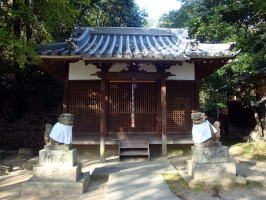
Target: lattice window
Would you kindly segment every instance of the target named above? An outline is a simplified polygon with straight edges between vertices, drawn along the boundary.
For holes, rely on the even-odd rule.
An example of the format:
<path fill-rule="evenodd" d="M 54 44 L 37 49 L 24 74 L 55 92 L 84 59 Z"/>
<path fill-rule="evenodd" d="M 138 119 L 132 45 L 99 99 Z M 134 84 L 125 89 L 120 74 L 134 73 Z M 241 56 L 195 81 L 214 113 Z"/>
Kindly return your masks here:
<path fill-rule="evenodd" d="M 194 104 L 194 99 L 195 95 L 194 94 L 195 90 L 194 83 L 193 81 L 167 81 L 166 85 L 167 89 L 167 131 L 172 132 L 184 132 L 191 131 L 192 123 L 191 119 L 190 118 L 190 114 Z"/>
<path fill-rule="evenodd" d="M 136 127 L 131 129 L 130 125 L 131 103 L 131 83 L 123 83 L 111 82 L 109 85 L 109 110 L 108 119 L 109 121 L 108 126 L 108 130 L 112 132 L 125 132 L 129 133 L 143 132 L 151 132 L 156 131 L 156 126 L 157 104 L 157 93 L 156 91 L 157 87 L 157 83 L 136 83 L 137 87 L 135 90 L 135 123 Z"/>
<path fill-rule="evenodd" d="M 73 130 L 74 136 L 77 135 L 85 136 L 85 135 L 93 133 L 100 132 L 100 113 L 101 109 L 100 100 L 100 81 L 69 81 L 68 88 L 69 86 L 68 93 L 68 112 L 75 114 L 75 118 Z"/>

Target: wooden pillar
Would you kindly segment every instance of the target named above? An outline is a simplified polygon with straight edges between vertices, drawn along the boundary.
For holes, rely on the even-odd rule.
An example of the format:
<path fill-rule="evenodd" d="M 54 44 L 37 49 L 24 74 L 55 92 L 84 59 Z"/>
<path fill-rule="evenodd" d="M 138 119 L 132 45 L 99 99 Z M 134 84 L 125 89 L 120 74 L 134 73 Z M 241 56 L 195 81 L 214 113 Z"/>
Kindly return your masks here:
<path fill-rule="evenodd" d="M 100 97 L 101 104 L 100 123 L 100 157 L 102 161 L 105 161 L 105 141 L 107 134 L 107 116 L 106 118 L 107 112 L 107 104 L 108 100 L 107 87 L 107 82 L 105 77 L 106 71 L 107 73 L 112 64 L 111 63 L 107 63 L 105 64 L 96 64 L 97 67 L 101 69 L 100 78 L 101 76 L 101 82 L 100 89 L 101 99 Z"/>
<path fill-rule="evenodd" d="M 160 91 L 161 115 L 161 119 L 160 117 L 161 122 L 160 126 L 161 130 L 162 140 L 162 156 L 165 157 L 167 156 L 167 119 L 166 100 L 166 82 L 165 78 L 172 74 L 170 74 L 166 72 L 166 69 L 169 69 L 172 65 L 176 64 L 180 64 L 181 65 L 182 63 L 164 63 L 160 64 L 157 64 L 156 66 L 157 72 L 161 73 L 160 86 Z"/>
<path fill-rule="evenodd" d="M 164 77 L 162 77 L 161 82 L 161 123 L 162 141 L 162 155 L 163 157 L 167 156 L 167 124 L 166 106 L 166 82 Z"/>
<path fill-rule="evenodd" d="M 104 78 L 102 76 L 101 81 L 100 91 L 101 93 L 101 105 L 100 122 L 100 156 L 101 160 L 105 160 L 105 146 L 106 128 L 106 96 L 107 98 L 106 91 L 106 82 Z"/>
<path fill-rule="evenodd" d="M 161 120 L 162 122 L 161 117 L 162 117 L 161 106 L 161 81 L 157 81 L 157 117 L 156 115 L 157 123 L 157 134 L 160 135 L 161 135 L 162 129 Z"/>

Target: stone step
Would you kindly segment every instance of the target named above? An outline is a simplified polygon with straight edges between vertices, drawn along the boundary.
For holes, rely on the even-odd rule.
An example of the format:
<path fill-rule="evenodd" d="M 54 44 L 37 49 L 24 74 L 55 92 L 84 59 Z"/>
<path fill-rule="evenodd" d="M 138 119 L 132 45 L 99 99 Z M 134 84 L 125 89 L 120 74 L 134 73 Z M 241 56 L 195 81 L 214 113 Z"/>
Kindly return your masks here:
<path fill-rule="evenodd" d="M 187 168 L 188 168 L 189 175 L 191 175 L 192 176 L 194 180 L 207 179 L 224 178 L 228 178 L 235 177 L 236 175 L 236 166 L 234 162 L 220 163 L 207 163 L 199 164 L 195 163 L 191 160 L 189 160 L 187 164 L 188 164 Z"/>
<path fill-rule="evenodd" d="M 54 182 L 67 181 L 77 182 L 81 174 L 81 164 L 79 163 L 75 166 L 71 167 L 67 166 L 53 167 L 50 166 L 50 167 L 37 166 L 33 168 L 33 174 L 34 178 L 38 179 L 41 181 L 50 181 Z"/>
<path fill-rule="evenodd" d="M 90 174 L 88 173 L 83 173 L 79 178 L 77 182 L 59 181 L 43 181 L 37 180 L 33 177 L 28 181 L 22 184 L 21 189 L 21 197 L 33 196 L 41 198 L 42 197 L 47 197 L 60 195 L 81 194 L 85 192 L 87 187 L 88 187 L 90 179 Z"/>

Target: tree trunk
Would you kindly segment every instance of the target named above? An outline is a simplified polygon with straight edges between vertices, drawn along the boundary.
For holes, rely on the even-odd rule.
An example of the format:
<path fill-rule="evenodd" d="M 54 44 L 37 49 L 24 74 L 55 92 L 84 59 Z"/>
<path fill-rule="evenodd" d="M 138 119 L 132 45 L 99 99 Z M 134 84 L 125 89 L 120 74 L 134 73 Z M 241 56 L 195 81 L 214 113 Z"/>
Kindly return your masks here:
<path fill-rule="evenodd" d="M 20 40 L 21 32 L 21 18 L 18 16 L 16 16 L 13 21 L 13 28 L 14 34 L 18 40 L 19 38 Z M 14 12 L 19 10 L 19 0 L 13 0 L 13 10 Z"/>
<path fill-rule="evenodd" d="M 32 36 L 32 30 L 30 25 L 30 21 L 29 18 L 31 17 L 30 14 L 28 14 L 23 17 L 25 17 L 24 21 L 26 30 L 26 39 L 27 41 L 31 40 Z M 25 0 L 24 3 L 25 1 L 25 6 L 29 7 L 28 8 L 28 9 L 32 9 L 30 7 L 30 2 L 31 4 L 30 0 Z"/>

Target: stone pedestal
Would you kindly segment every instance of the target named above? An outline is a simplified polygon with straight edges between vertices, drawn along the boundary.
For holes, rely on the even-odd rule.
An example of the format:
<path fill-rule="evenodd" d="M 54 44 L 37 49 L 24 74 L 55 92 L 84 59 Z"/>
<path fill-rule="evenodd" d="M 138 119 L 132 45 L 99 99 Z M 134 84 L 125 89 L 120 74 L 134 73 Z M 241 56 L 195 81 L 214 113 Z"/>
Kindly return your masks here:
<path fill-rule="evenodd" d="M 89 183 L 90 173 L 81 173 L 81 164 L 77 162 L 77 153 L 76 149 L 71 149 L 67 146 L 63 145 L 46 145 L 44 149 L 39 151 L 39 165 L 33 168 L 33 177 L 28 181 L 21 185 L 21 196 L 25 196 L 32 195 L 40 197 L 45 197 L 53 195 L 80 194 L 84 193 Z"/>
<path fill-rule="evenodd" d="M 216 147 L 200 148 L 192 147 L 192 160 L 189 160 L 187 164 L 188 173 L 192 176 L 193 180 L 215 179 L 228 178 L 235 178 L 236 176 L 236 167 L 235 163 L 231 161 L 229 154 L 229 150 L 228 147 L 222 146 L 218 146 L 220 147 Z"/>

